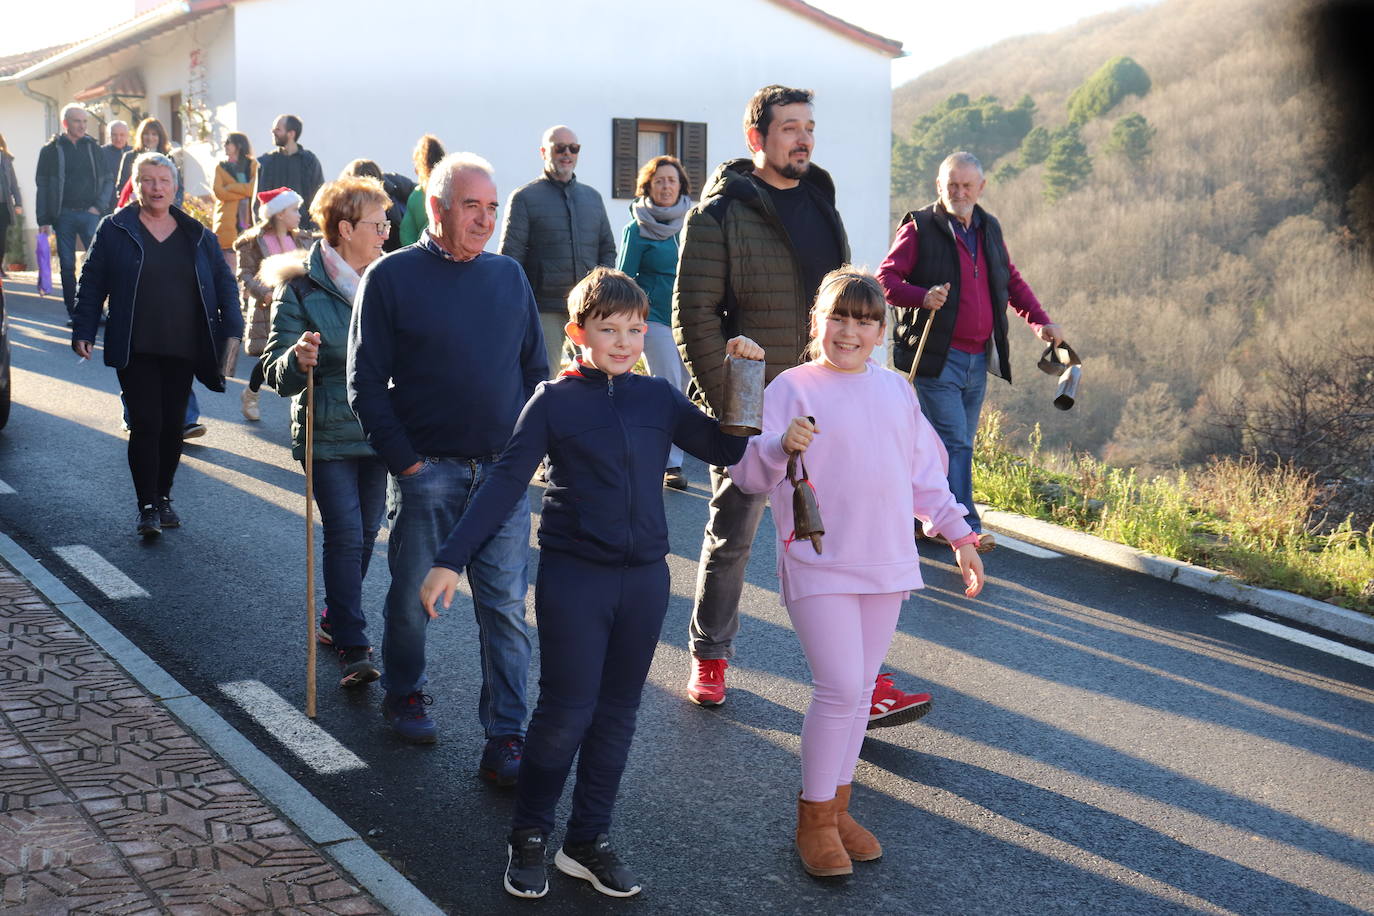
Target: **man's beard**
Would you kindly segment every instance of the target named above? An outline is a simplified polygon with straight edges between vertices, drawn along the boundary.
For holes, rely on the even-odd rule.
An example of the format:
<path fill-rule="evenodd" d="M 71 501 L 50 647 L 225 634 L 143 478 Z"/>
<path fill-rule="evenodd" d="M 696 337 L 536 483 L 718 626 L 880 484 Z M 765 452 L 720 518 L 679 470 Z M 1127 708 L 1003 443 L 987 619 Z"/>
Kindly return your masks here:
<path fill-rule="evenodd" d="M 810 164 L 809 159 L 799 164 L 795 164 L 790 161 L 778 170 L 779 174 L 786 178 L 795 180 L 803 177 L 805 173 L 809 170 Z"/>
<path fill-rule="evenodd" d="M 278 148 L 284 148 L 287 144 L 289 138 L 274 135 L 274 145 Z"/>

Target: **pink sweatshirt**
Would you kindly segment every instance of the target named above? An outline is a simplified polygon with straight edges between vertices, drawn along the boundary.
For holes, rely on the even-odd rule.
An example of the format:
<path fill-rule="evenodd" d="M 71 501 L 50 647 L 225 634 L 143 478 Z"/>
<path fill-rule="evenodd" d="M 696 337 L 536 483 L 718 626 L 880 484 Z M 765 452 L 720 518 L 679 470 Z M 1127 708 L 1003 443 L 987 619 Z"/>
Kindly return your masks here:
<path fill-rule="evenodd" d="M 785 370 L 765 389 L 763 433 L 751 440 L 743 460 L 729 470 L 732 478 L 745 493 L 769 493 L 778 538 L 778 570 L 782 601 L 824 594 L 884 594 L 922 588 L 912 517 L 920 518 L 930 533 L 939 532 L 952 541 L 970 534 L 965 508 L 955 501 L 946 483 L 948 456 L 935 431 L 921 413 L 914 391 L 904 377 L 869 360 L 866 373 L 843 373 L 815 362 Z M 807 539 L 786 543 L 793 530 L 792 487 L 786 476 L 787 457 L 780 442 L 793 417 L 814 416 L 818 431 L 804 457 L 826 527 L 820 556 Z"/>

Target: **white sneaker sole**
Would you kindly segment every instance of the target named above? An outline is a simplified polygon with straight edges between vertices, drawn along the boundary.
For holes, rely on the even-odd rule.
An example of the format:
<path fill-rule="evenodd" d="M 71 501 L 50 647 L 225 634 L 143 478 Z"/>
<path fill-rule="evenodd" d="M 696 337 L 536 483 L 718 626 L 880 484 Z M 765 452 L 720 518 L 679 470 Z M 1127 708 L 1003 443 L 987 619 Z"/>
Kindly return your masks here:
<path fill-rule="evenodd" d="M 503 886 L 507 893 L 513 896 L 525 899 L 534 899 L 541 898 L 547 894 L 548 890 L 548 883 L 546 878 L 543 888 L 537 892 L 529 891 L 523 891 L 516 888 L 511 884 L 508 876 L 510 867 L 513 857 L 513 849 L 508 843 L 508 861 L 507 872 L 503 876 Z"/>
<path fill-rule="evenodd" d="M 637 884 L 628 891 L 619 891 L 608 887 L 601 883 L 595 875 L 588 869 L 569 856 L 560 848 L 555 856 L 555 865 L 558 870 L 566 875 L 588 881 L 596 890 L 604 895 L 620 898 L 627 898 L 638 894 L 641 890 L 641 886 Z"/>

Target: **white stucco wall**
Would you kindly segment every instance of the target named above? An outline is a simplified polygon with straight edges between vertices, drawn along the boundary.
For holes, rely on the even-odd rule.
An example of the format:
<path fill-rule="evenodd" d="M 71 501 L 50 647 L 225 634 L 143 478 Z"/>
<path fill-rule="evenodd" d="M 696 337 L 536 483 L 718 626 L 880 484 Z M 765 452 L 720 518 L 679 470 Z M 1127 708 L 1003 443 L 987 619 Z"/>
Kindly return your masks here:
<path fill-rule="evenodd" d="M 560 23 L 570 8 L 550 0 L 481 4 L 394 3 L 381 15 L 374 0 L 250 0 L 233 6 L 236 23 L 237 118 L 259 152 L 267 150 L 274 117 L 288 110 L 304 120 L 302 143 L 320 157 L 327 179 L 354 157 L 373 158 L 386 170 L 410 174 L 410 153 L 418 136 L 432 131 L 452 150 L 469 149 L 493 161 L 501 196 L 539 174 L 538 137 L 550 124 L 567 123 L 577 131 L 582 145 L 578 179 L 602 192 L 616 235 L 628 220 L 627 201 L 610 201 L 612 117 L 660 118 L 708 123 L 709 166 L 746 153 L 740 124 L 745 103 L 756 88 L 774 82 L 816 89 L 817 162 L 834 175 L 855 261 L 876 268 L 887 247 L 891 59 L 766 0 L 697 0 L 685 14 L 698 27 L 673 37 L 676 55 L 653 55 L 647 47 L 649 8 L 627 0 L 586 0 L 575 9 L 576 23 Z M 293 36 L 293 66 L 282 68 L 280 54 L 266 55 L 263 42 L 245 36 Z"/>
<path fill-rule="evenodd" d="M 165 97 L 177 92 L 187 95 L 191 50 L 198 46 L 208 55 L 206 100 L 217 113 L 216 136 L 234 129 L 233 15 L 228 9 L 202 18 L 135 46 L 102 56 L 81 66 L 32 80 L 29 85 L 34 91 L 56 99 L 58 111 L 79 91 L 126 69 L 136 68 L 142 75 L 146 94 L 141 107 L 170 127 L 171 114 Z M 16 85 L 0 85 L 0 123 L 16 160 L 15 167 L 24 194 L 26 226 L 34 227 L 35 171 L 39 149 L 52 137 L 44 128 L 43 105 L 24 96 Z M 189 131 L 181 159 L 188 194 L 209 194 L 208 177 L 219 154 L 219 147 L 194 141 Z M 134 123 L 127 110 L 121 107 L 112 112 L 92 102 L 92 107 L 105 122 L 117 118 Z M 97 118 L 89 121 L 90 134 L 99 138 Z"/>

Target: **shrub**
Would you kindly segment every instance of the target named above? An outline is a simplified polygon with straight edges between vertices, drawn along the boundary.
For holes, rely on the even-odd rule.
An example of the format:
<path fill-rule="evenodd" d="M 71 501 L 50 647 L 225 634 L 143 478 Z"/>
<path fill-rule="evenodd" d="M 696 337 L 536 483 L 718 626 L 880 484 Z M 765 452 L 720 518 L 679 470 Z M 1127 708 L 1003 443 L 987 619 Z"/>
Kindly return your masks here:
<path fill-rule="evenodd" d="M 1106 152 L 1121 155 L 1134 165 L 1141 166 L 1151 153 L 1151 144 L 1155 131 L 1144 116 L 1137 113 L 1119 119 L 1113 127 L 1104 148 Z"/>
<path fill-rule="evenodd" d="M 1151 80 L 1143 68 L 1130 57 L 1119 56 L 1109 60 L 1071 94 L 1067 103 L 1070 124 L 1080 126 L 1110 110 L 1128 95 L 1145 96 L 1151 88 Z"/>

